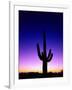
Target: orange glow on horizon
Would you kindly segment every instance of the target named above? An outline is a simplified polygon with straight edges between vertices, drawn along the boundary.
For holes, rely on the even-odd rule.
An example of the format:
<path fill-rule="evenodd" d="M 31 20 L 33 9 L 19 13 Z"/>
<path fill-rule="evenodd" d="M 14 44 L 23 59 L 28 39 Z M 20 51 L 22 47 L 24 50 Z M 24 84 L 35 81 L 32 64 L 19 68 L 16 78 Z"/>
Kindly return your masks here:
<path fill-rule="evenodd" d="M 42 71 L 40 70 L 34 70 L 24 69 L 20 69 L 19 71 L 20 73 L 23 72 L 21 73 L 32 72 L 37 72 L 42 73 Z M 50 69 L 46 72 L 52 72 L 54 73 L 57 72 L 55 73 L 63 71 L 63 69 Z"/>

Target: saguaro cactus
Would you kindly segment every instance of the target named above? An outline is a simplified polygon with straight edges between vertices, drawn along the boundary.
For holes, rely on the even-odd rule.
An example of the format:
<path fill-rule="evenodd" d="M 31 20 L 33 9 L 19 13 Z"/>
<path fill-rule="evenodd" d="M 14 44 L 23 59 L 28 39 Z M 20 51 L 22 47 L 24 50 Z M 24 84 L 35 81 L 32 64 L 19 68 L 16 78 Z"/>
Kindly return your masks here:
<path fill-rule="evenodd" d="M 44 31 L 43 36 L 43 52 L 40 53 L 40 48 L 38 43 L 37 45 L 37 49 L 38 55 L 41 61 L 43 61 L 43 68 L 42 66 L 43 70 L 43 74 L 46 74 L 47 72 L 47 63 L 50 62 L 53 56 L 53 53 L 51 53 L 51 49 L 50 49 L 47 57 L 46 48 L 46 35 Z"/>

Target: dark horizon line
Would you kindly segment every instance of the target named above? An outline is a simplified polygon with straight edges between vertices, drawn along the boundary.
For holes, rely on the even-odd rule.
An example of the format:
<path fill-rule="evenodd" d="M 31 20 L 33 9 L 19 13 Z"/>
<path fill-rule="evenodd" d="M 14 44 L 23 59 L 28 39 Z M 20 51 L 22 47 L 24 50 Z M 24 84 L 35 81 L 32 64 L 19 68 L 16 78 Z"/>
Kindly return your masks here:
<path fill-rule="evenodd" d="M 44 72 L 18 72 L 21 73 L 41 73 L 42 74 Z M 64 71 L 62 70 L 58 72 L 50 72 L 52 71 L 46 73 L 59 73 Z"/>

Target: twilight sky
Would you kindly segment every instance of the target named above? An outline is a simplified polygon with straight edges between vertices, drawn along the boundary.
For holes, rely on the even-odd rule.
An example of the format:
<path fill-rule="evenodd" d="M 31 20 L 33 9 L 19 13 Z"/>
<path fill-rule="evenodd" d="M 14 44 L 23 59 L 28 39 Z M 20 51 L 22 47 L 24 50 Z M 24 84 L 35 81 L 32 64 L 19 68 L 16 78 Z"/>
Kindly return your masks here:
<path fill-rule="evenodd" d="M 39 58 L 37 52 L 37 43 L 39 43 L 40 47 L 40 51 L 43 51 L 43 32 L 46 32 L 46 45 L 47 47 L 46 50 L 48 54 L 50 47 L 52 50 L 53 56 L 52 61 L 48 63 L 48 71 L 57 72 L 61 70 L 62 68 L 63 70 L 63 13 L 48 12 L 44 12 L 30 11 L 21 11 L 20 9 L 19 14 L 19 72 L 42 72 L 42 62 Z"/>

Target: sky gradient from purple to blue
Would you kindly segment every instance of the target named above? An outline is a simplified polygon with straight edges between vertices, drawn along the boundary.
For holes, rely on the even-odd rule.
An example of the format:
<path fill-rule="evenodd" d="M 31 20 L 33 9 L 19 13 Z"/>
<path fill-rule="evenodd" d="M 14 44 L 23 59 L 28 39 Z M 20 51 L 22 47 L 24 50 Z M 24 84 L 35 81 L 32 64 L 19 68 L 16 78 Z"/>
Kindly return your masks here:
<path fill-rule="evenodd" d="M 50 12 L 46 12 L 30 11 L 21 11 L 20 9 L 19 14 L 19 72 L 29 72 L 38 71 L 42 72 L 42 61 L 39 59 L 37 51 L 37 43 L 39 43 L 40 47 L 40 51 L 43 51 L 43 32 L 46 32 L 46 47 L 47 45 L 46 50 L 48 54 L 50 47 L 52 50 L 53 56 L 52 61 L 48 63 L 48 71 L 51 70 L 56 70 L 56 69 L 58 70 L 63 69 L 63 13 Z"/>

